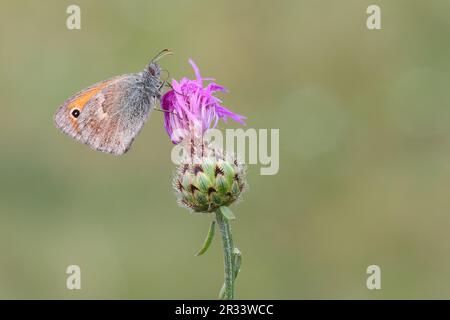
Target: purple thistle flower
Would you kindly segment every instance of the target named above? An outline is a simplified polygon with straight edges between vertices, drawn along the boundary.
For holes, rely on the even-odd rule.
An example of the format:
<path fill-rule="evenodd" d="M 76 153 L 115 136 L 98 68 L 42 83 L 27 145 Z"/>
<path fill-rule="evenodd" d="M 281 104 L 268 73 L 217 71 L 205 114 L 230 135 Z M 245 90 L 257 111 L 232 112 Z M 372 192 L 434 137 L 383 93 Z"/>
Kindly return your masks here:
<path fill-rule="evenodd" d="M 205 88 L 202 81 L 213 81 L 214 79 L 201 77 L 199 69 L 193 61 L 189 58 L 189 62 L 193 68 L 196 76 L 195 81 L 184 77 L 179 82 L 174 79 L 172 81 L 173 90 L 166 92 L 161 98 L 161 107 L 165 111 L 164 118 L 164 123 L 166 131 L 174 144 L 178 144 L 188 135 L 192 134 L 196 135 L 198 134 L 203 135 L 208 129 L 216 127 L 220 118 L 226 122 L 228 117 L 239 123 L 245 125 L 244 121 L 245 117 L 234 113 L 221 105 L 222 101 L 213 95 L 218 91 L 227 92 L 227 89 L 219 85 L 214 82 L 210 82 Z"/>

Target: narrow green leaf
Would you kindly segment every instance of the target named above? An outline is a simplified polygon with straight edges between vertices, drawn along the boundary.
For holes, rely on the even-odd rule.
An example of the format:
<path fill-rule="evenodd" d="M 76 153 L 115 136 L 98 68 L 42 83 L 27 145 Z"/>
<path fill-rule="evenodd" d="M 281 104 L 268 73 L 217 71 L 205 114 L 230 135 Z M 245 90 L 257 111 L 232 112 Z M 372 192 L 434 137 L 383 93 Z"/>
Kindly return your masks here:
<path fill-rule="evenodd" d="M 202 247 L 198 253 L 197 252 L 196 256 L 199 256 L 203 254 L 207 251 L 211 244 L 215 234 L 215 221 L 212 221 L 206 238 Z"/>
<path fill-rule="evenodd" d="M 236 280 L 238 274 L 239 274 L 242 262 L 242 255 L 239 249 L 235 247 L 233 251 L 234 255 L 234 267 L 235 269 L 234 280 Z"/>
<path fill-rule="evenodd" d="M 225 282 L 222 286 L 222 287 L 219 293 L 219 300 L 225 300 Z"/>
<path fill-rule="evenodd" d="M 235 217 L 232 211 L 226 206 L 223 206 L 219 207 L 219 209 L 222 214 L 227 220 L 231 220 L 235 219 Z"/>

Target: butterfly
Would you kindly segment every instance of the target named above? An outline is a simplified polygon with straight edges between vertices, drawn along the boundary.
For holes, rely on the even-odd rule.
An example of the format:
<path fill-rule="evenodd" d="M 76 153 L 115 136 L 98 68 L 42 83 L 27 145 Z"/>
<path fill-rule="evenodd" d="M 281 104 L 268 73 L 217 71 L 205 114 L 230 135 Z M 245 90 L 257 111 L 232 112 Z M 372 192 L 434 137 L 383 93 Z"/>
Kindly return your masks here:
<path fill-rule="evenodd" d="M 169 50 L 165 49 L 152 59 L 143 71 L 114 77 L 97 83 L 77 93 L 64 102 L 59 108 L 54 117 L 55 124 L 58 129 L 76 140 L 87 145 L 93 149 L 103 152 L 119 155 L 126 153 L 149 117 L 161 95 L 161 90 L 165 82 L 160 79 L 161 68 L 155 61 L 167 54 L 172 54 Z"/>

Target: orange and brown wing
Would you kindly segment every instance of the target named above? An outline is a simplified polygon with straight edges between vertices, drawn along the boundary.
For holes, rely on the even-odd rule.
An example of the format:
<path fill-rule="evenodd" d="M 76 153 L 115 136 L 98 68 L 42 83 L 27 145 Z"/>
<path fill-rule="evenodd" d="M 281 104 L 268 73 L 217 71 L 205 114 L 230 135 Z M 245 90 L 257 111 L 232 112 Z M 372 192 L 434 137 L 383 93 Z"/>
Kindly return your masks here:
<path fill-rule="evenodd" d="M 107 80 L 94 85 L 78 93 L 64 103 L 57 112 L 55 116 L 56 126 L 63 132 L 96 150 L 119 155 L 124 153 L 129 149 L 132 142 L 143 126 L 148 117 L 151 105 L 156 101 L 150 100 L 144 89 L 140 87 L 139 74 L 129 74 Z"/>
<path fill-rule="evenodd" d="M 72 136 L 79 132 L 78 118 L 84 108 L 91 99 L 96 94 L 109 85 L 124 78 L 127 75 L 112 78 L 95 84 L 75 94 L 70 98 L 65 101 L 59 108 L 54 117 L 55 123 L 58 128 L 65 133 Z"/>
<path fill-rule="evenodd" d="M 121 93 L 121 83 L 126 82 L 131 75 L 122 75 L 95 84 L 77 93 L 63 103 L 55 114 L 54 118 L 56 126 L 64 133 L 85 144 L 90 144 L 90 140 L 95 139 L 95 132 L 100 133 L 102 126 L 106 126 L 109 119 L 106 119 L 108 114 L 105 110 L 105 106 L 113 107 L 119 103 Z M 109 92 L 109 101 L 105 104 L 105 92 Z"/>

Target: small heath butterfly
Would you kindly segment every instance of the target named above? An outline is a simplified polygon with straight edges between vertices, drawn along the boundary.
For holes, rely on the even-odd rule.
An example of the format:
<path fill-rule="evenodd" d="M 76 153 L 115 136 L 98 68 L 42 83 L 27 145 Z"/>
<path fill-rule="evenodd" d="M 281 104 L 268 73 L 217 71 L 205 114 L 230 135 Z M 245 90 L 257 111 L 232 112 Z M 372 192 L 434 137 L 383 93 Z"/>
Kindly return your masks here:
<path fill-rule="evenodd" d="M 95 84 L 77 93 L 63 103 L 54 116 L 56 127 L 69 136 L 91 147 L 92 149 L 117 155 L 123 154 L 129 150 L 133 141 L 144 125 L 161 94 L 164 83 L 160 78 L 161 68 L 155 61 L 167 54 L 172 54 L 166 48 L 153 58 L 144 70 L 138 73 L 121 75 Z"/>

